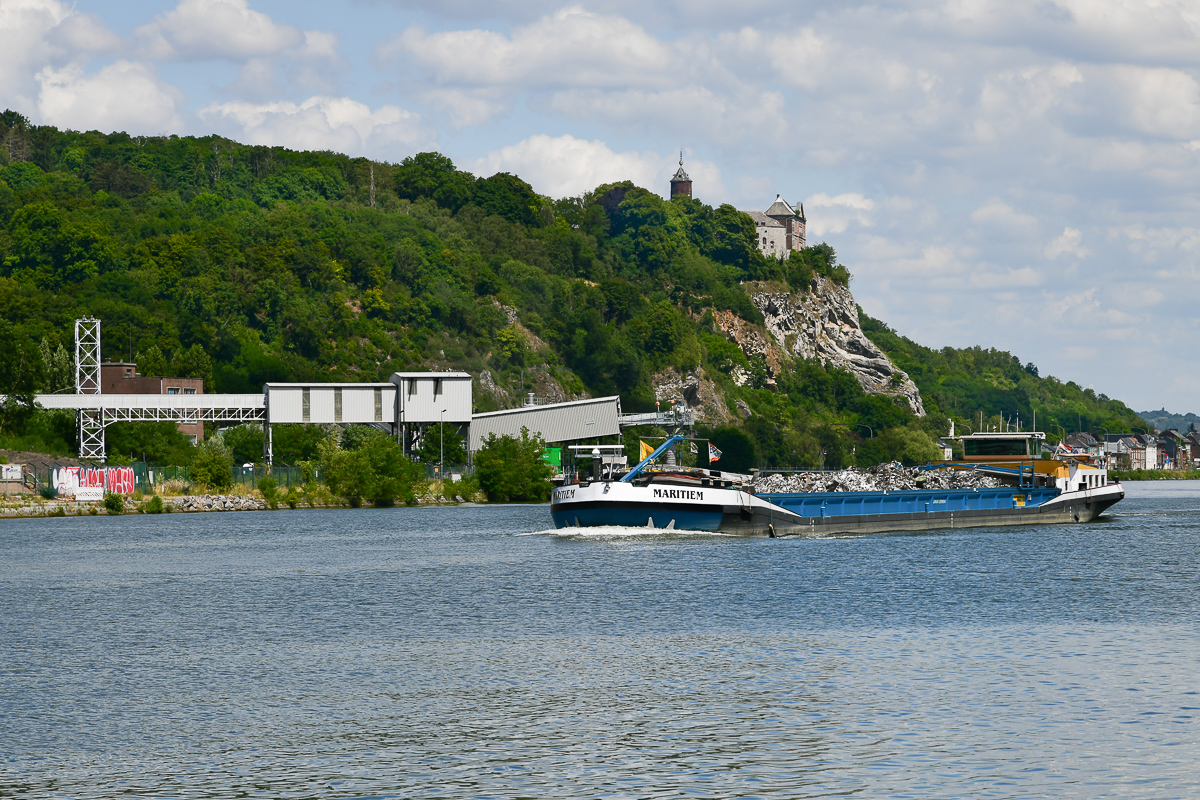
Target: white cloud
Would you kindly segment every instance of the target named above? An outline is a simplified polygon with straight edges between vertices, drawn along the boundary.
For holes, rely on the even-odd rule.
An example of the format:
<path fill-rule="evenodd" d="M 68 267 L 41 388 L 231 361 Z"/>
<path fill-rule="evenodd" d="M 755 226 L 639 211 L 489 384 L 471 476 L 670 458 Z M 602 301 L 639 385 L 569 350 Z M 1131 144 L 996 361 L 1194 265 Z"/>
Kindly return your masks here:
<path fill-rule="evenodd" d="M 1200 136 L 1200 84 L 1192 75 L 1177 69 L 1132 67 L 1121 65 L 1098 71 L 1103 75 L 1105 94 L 1119 103 L 1117 114 L 1138 130 L 1152 136 L 1186 140 Z"/>
<path fill-rule="evenodd" d="M 989 289 L 1021 289 L 1040 285 L 1043 277 L 1030 267 L 1024 267 L 1017 269 L 1008 269 L 1001 271 L 980 270 L 970 276 L 970 284 L 975 287 Z"/>
<path fill-rule="evenodd" d="M 146 57 L 156 60 L 198 60 L 222 58 L 238 61 L 301 47 L 306 42 L 304 33 L 294 26 L 277 24 L 267 15 L 249 8 L 246 0 L 181 0 L 175 8 L 157 15 L 152 23 L 138 27 L 134 32 Z"/>
<path fill-rule="evenodd" d="M 555 137 L 537 135 L 493 152 L 475 162 L 472 170 L 478 175 L 489 176 L 497 172 L 510 172 L 521 176 L 540 193 L 556 198 L 576 196 L 605 183 L 629 180 L 640 186 L 665 195 L 669 188 L 669 180 L 677 166 L 672 157 L 648 152 L 615 152 L 602 141 L 579 139 L 569 135 Z M 710 162 L 687 159 L 684 165 L 697 187 L 703 186 L 710 197 L 722 195 L 719 169 Z"/>
<path fill-rule="evenodd" d="M 143 57 L 155 61 L 226 61 L 240 65 L 239 79 L 224 90 L 244 99 L 269 100 L 284 94 L 287 86 L 329 93 L 335 91 L 334 77 L 345 68 L 338 51 L 340 41 L 334 32 L 314 30 L 303 31 L 294 26 L 278 23 L 268 15 L 250 8 L 246 0 L 179 0 L 177 7 L 156 16 L 151 22 L 134 30 Z"/>
<path fill-rule="evenodd" d="M 482 123 L 506 110 L 509 105 L 502 93 L 490 88 L 482 89 L 433 89 L 422 94 L 423 98 L 436 109 L 446 114 L 457 129 Z"/>
<path fill-rule="evenodd" d="M 983 226 L 999 229 L 1006 232 L 1018 235 L 1030 235 L 1039 226 L 1036 218 L 1030 215 L 1021 213 L 1002 201 L 993 199 L 981 206 L 971 213 L 970 218 L 975 222 Z"/>
<path fill-rule="evenodd" d="M 45 68 L 36 76 L 41 85 L 37 106 L 41 119 L 56 126 L 87 130 L 94 129 L 103 131 L 122 130 L 132 133 L 155 134 L 178 132 L 184 125 L 180 110 L 184 98 L 179 90 L 159 78 L 152 67 L 135 62 L 119 61 L 89 75 L 80 66 L 69 66 L 61 69 Z"/>
<path fill-rule="evenodd" d="M 854 222 L 869 227 L 872 223 L 872 212 L 875 207 L 874 201 L 858 193 L 845 193 L 835 196 L 819 193 L 810 196 L 804 202 L 808 222 L 807 229 L 809 239 L 815 241 L 815 237 L 844 232 Z"/>
<path fill-rule="evenodd" d="M 229 131 L 230 135 L 248 143 L 285 147 L 296 149 L 330 150 L 356 155 L 367 155 L 397 161 L 417 148 L 431 145 L 435 136 L 422 122 L 419 115 L 392 105 L 385 105 L 375 110 L 353 99 L 317 96 L 298 104 L 287 102 L 260 103 L 234 102 L 208 105 L 199 112 L 200 118 Z"/>
<path fill-rule="evenodd" d="M 1064 228 L 1064 232 L 1045 248 L 1045 256 L 1052 259 L 1064 255 L 1070 255 L 1081 258 L 1087 255 L 1089 251 L 1082 247 L 1082 231 L 1069 227 Z"/>
<path fill-rule="evenodd" d="M 27 113 L 35 107 L 39 88 L 38 73 L 46 67 L 60 67 L 84 61 L 93 54 L 116 52 L 120 41 L 97 17 L 77 13 L 73 7 L 57 0 L 4 0 L 0 5 L 0 100 L 11 107 Z"/>
<path fill-rule="evenodd" d="M 581 86 L 622 87 L 632 85 L 661 85 L 674 59 L 670 47 L 623 17 L 597 15 L 575 6 L 515 29 L 510 36 L 482 29 L 430 33 L 420 27 L 411 27 L 380 48 L 379 56 L 386 60 L 403 57 L 431 73 L 438 83 L 460 85 Z"/>

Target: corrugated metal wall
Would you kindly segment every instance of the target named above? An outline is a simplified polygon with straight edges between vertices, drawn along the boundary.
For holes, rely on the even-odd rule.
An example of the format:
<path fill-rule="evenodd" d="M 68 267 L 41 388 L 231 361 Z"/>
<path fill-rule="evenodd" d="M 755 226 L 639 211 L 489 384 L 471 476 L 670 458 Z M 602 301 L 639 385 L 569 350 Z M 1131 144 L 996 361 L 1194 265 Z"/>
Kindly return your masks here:
<path fill-rule="evenodd" d="M 396 386 L 390 383 L 377 384 L 290 384 L 284 385 L 268 384 L 266 388 L 268 399 L 268 421 L 273 424 L 286 423 L 310 423 L 317 424 L 395 422 Z M 306 415 L 304 397 L 308 398 Z"/>
<path fill-rule="evenodd" d="M 399 422 L 403 424 L 447 422 L 466 423 L 472 420 L 472 379 L 469 373 L 394 373 L 392 380 L 399 388 Z M 440 387 L 440 395 L 434 392 Z"/>
<path fill-rule="evenodd" d="M 509 410 L 475 415 L 471 422 L 470 435 L 470 450 L 478 451 L 489 434 L 518 437 L 523 426 L 528 428 L 531 433 L 540 433 L 547 443 L 575 441 L 619 434 L 620 401 L 618 396 Z"/>

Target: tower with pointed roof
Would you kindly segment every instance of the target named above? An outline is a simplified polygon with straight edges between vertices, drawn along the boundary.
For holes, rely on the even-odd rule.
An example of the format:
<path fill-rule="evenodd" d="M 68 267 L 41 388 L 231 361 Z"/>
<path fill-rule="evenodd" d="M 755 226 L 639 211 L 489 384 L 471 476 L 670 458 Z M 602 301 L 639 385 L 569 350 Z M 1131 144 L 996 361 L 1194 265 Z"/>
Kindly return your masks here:
<path fill-rule="evenodd" d="M 681 196 L 692 197 L 692 181 L 683 168 L 683 155 L 681 150 L 680 154 L 679 167 L 671 180 L 671 197 Z"/>

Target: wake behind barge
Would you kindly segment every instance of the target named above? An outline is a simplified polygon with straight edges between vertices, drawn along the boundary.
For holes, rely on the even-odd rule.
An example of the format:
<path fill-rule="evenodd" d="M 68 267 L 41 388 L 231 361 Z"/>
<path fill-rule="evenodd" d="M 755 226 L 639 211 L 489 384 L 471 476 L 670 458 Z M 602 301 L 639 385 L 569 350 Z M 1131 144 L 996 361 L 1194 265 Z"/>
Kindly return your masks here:
<path fill-rule="evenodd" d="M 1033 457 L 1042 434 L 1029 434 L 979 434 L 963 437 L 966 453 L 965 462 L 930 464 L 926 469 L 978 469 L 1007 481 L 997 488 L 840 492 L 780 492 L 756 494 L 744 478 L 710 470 L 669 468 L 649 469 L 660 455 L 684 437 L 674 436 L 626 474 L 556 487 L 551 497 L 551 512 L 556 528 L 606 526 L 643 527 L 771 537 L 1013 525 L 1091 522 L 1125 496 L 1121 484 L 1108 481 L 1106 469 L 1080 458 L 1044 459 Z"/>

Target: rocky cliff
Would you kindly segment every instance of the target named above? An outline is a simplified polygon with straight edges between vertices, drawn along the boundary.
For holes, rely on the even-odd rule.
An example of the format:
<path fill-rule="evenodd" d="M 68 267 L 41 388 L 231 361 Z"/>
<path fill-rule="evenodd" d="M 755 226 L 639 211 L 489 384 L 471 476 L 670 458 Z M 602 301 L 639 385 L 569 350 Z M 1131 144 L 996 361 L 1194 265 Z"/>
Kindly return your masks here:
<path fill-rule="evenodd" d="M 738 344 L 747 356 L 762 356 L 772 378 L 792 359 L 812 359 L 850 372 L 868 394 L 903 397 L 916 415 L 924 416 L 925 412 L 918 389 L 909 376 L 894 365 L 887 356 L 866 337 L 859 324 L 857 307 L 850 290 L 817 275 L 809 293 L 799 294 L 777 290 L 765 285 L 745 284 L 754 305 L 763 313 L 765 331 L 728 312 L 719 312 L 716 316 L 718 325 L 728 338 Z M 749 377 L 735 373 L 734 379 L 741 383 Z"/>

